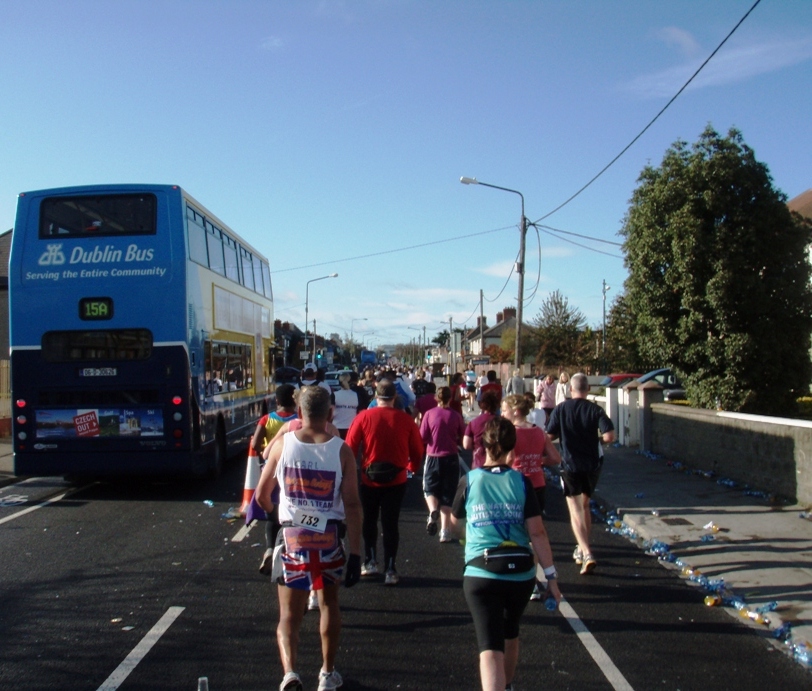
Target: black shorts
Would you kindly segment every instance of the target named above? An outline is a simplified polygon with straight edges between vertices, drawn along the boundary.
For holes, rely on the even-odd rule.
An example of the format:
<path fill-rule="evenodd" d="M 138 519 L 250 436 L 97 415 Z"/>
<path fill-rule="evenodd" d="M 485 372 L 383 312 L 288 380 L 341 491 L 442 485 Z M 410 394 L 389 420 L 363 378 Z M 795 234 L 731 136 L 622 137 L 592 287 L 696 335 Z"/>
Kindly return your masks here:
<path fill-rule="evenodd" d="M 560 474 L 562 489 L 565 497 L 584 494 L 591 498 L 596 486 L 601 472 L 600 465 L 596 470 L 587 472 L 570 472 L 562 470 Z"/>
<path fill-rule="evenodd" d="M 466 386 L 468 394 L 469 393 L 473 393 L 477 390 L 476 389 L 475 385 L 471 384 L 470 384 Z"/>
<path fill-rule="evenodd" d="M 458 454 L 439 457 L 427 456 L 424 469 L 423 488 L 424 495 L 437 497 L 440 501 L 440 505 L 450 507 L 453 503 L 460 477 L 460 467 Z"/>
<path fill-rule="evenodd" d="M 540 509 L 543 513 L 545 508 L 546 494 L 546 486 L 543 486 L 534 488 L 534 493 L 537 499 Z"/>
<path fill-rule="evenodd" d="M 535 577 L 521 581 L 511 581 L 498 579 L 464 576 L 463 581 L 464 595 L 474 622 L 479 652 L 490 650 L 505 652 L 505 641 L 518 638 L 521 617 L 527 605 L 535 583 Z"/>

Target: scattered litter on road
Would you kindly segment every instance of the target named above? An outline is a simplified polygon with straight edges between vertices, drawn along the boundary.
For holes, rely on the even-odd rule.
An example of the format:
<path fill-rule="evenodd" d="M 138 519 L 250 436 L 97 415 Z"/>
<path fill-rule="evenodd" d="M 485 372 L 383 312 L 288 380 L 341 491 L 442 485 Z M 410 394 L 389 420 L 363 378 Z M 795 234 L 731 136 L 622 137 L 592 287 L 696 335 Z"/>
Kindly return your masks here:
<path fill-rule="evenodd" d="M 204 504 L 209 507 L 214 507 L 214 503 L 212 500 L 208 500 L 208 499 L 203 501 Z"/>
<path fill-rule="evenodd" d="M 124 620 L 123 619 L 122 617 L 117 617 L 112 619 L 111 618 L 111 623 L 120 623 Z"/>
<path fill-rule="evenodd" d="M 221 515 L 222 518 L 231 519 L 239 519 L 243 517 L 243 513 L 239 508 L 235 507 L 230 507 L 226 512 Z"/>

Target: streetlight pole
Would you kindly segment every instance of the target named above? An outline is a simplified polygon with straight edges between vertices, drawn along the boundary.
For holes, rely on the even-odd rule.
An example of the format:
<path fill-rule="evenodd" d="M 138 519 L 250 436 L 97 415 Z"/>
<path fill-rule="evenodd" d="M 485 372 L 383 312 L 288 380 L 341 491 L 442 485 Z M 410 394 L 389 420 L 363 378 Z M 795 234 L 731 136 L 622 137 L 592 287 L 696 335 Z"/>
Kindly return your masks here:
<path fill-rule="evenodd" d="M 408 329 L 413 330 L 422 331 L 423 335 L 423 343 L 421 347 L 420 336 L 417 337 L 417 343 L 418 349 L 420 353 L 420 362 L 421 368 L 425 363 L 425 337 L 426 327 L 413 327 L 409 326 Z"/>
<path fill-rule="evenodd" d="M 603 279 L 602 289 L 603 305 L 603 316 L 602 339 L 602 366 L 605 371 L 606 368 L 606 358 L 605 354 L 606 342 L 606 295 L 610 288 L 607 284 L 605 279 Z"/>
<path fill-rule="evenodd" d="M 524 274 L 526 233 L 527 227 L 527 221 L 524 210 L 524 198 L 521 192 L 512 189 L 481 182 L 476 179 L 462 176 L 459 181 L 463 184 L 474 184 L 488 187 L 517 194 L 521 199 L 520 244 L 519 259 L 516 266 L 518 277 L 518 289 L 517 312 L 516 334 L 515 351 L 515 367 L 522 370 L 521 353 L 521 337 L 523 313 Z"/>
<path fill-rule="evenodd" d="M 306 310 L 305 325 L 305 341 L 308 346 L 308 320 L 309 298 L 309 285 L 313 282 L 331 278 L 338 277 L 338 273 L 332 273 L 332 274 L 309 280 L 306 284 L 306 302 L 305 306 Z M 313 362 L 315 358 L 315 332 L 314 334 L 314 341 L 312 349 L 308 348 L 311 353 L 311 357 L 310 361 Z"/>
<path fill-rule="evenodd" d="M 353 357 L 355 354 L 355 350 L 356 350 L 353 337 L 354 327 L 354 321 L 367 321 L 369 318 L 352 318 L 351 321 L 351 339 L 350 339 L 352 347 L 352 351 Z"/>
<path fill-rule="evenodd" d="M 449 383 L 456 369 L 456 363 L 454 350 L 453 327 L 453 317 L 449 316 L 449 320 L 440 320 L 444 324 L 449 323 L 449 353 L 450 357 L 449 368 Z"/>

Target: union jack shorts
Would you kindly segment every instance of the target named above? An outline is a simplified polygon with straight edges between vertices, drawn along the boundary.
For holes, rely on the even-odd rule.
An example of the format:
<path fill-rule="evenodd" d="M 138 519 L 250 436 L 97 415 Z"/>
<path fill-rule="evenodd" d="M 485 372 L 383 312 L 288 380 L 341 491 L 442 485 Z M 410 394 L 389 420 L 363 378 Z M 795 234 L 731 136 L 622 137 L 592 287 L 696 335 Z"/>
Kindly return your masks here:
<path fill-rule="evenodd" d="M 338 525 L 329 524 L 324 534 L 298 527 L 282 527 L 284 546 L 282 553 L 283 579 L 286 586 L 294 589 L 307 590 L 321 590 L 327 585 L 339 584 L 342 578 L 345 556 L 342 544 L 338 537 Z"/>

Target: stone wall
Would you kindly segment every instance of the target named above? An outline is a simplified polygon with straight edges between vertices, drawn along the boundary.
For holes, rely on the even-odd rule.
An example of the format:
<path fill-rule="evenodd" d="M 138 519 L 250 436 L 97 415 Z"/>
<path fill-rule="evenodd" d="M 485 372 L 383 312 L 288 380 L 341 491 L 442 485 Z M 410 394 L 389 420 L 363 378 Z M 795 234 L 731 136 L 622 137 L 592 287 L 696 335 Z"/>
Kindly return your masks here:
<path fill-rule="evenodd" d="M 704 410 L 664 403 L 653 403 L 650 407 L 650 450 L 670 460 L 679 461 L 692 468 L 714 471 L 717 475 L 751 485 L 755 489 L 767 491 L 802 504 L 812 504 L 812 423 L 807 421 Z"/>

